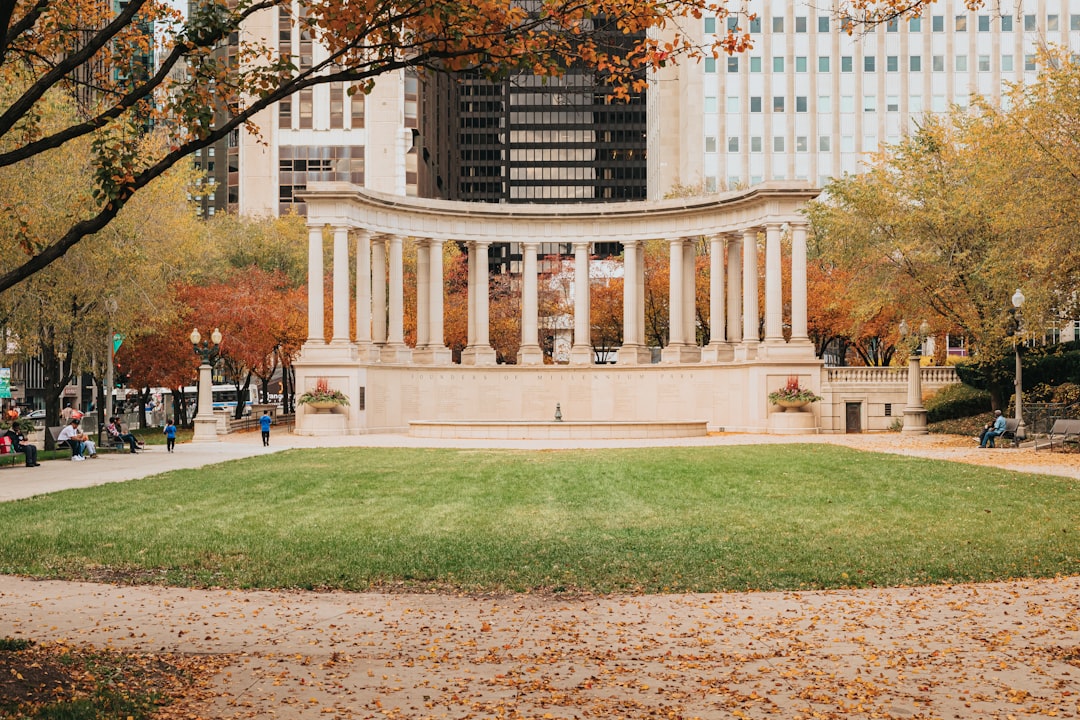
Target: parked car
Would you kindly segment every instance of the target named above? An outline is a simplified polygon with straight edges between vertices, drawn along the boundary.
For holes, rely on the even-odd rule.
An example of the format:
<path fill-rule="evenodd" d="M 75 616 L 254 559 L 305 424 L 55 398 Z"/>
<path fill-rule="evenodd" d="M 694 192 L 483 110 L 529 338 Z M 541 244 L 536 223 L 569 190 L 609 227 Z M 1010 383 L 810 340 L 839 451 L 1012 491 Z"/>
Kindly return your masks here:
<path fill-rule="evenodd" d="M 24 417 L 33 420 L 44 420 L 46 416 L 46 411 L 43 409 L 38 409 L 32 411 Z"/>

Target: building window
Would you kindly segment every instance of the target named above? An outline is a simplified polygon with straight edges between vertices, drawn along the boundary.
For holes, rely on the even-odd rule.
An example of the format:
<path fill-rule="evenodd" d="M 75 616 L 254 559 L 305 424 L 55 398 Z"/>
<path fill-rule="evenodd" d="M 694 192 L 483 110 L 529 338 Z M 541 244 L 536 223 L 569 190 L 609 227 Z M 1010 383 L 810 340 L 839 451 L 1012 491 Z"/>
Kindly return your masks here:
<path fill-rule="evenodd" d="M 762 112 L 762 101 L 760 96 L 752 96 L 750 99 L 750 113 L 758 113 Z"/>
<path fill-rule="evenodd" d="M 1014 70 L 1013 57 L 1010 53 L 1006 55 L 1002 55 L 1001 60 L 1001 70 L 1004 72 L 1010 72 Z"/>
<path fill-rule="evenodd" d="M 717 140 L 715 136 L 705 136 L 705 153 L 717 153 Z"/>
<path fill-rule="evenodd" d="M 1011 32 L 1013 29 L 1013 15 L 1002 15 L 1000 18 L 1001 30 L 1004 32 Z"/>
<path fill-rule="evenodd" d="M 932 112 L 941 113 L 947 111 L 947 104 L 945 95 L 932 95 L 932 106 L 931 108 Z"/>
<path fill-rule="evenodd" d="M 978 55 L 978 71 L 983 72 L 988 72 L 991 70 L 990 63 L 990 55 Z"/>
<path fill-rule="evenodd" d="M 817 103 L 817 111 L 821 113 L 831 113 L 831 96 L 827 95 L 819 95 Z"/>
<path fill-rule="evenodd" d="M 1032 32 L 1037 30 L 1036 15 L 1032 14 L 1024 15 L 1024 31 L 1028 32 Z"/>
<path fill-rule="evenodd" d="M 301 129 L 311 129 L 313 121 L 313 90 L 309 88 L 299 91 L 298 126 Z"/>
<path fill-rule="evenodd" d="M 796 136 L 796 152 L 808 152 L 808 140 L 806 136 Z"/>
<path fill-rule="evenodd" d="M 706 73 L 716 73 L 716 59 L 711 57 L 706 57 L 704 63 L 704 68 Z"/>
<path fill-rule="evenodd" d="M 785 100 L 784 96 L 774 96 L 773 107 L 773 112 L 780 113 L 785 112 Z"/>
<path fill-rule="evenodd" d="M 803 16 L 797 16 L 795 19 L 795 33 L 807 33 L 807 17 Z"/>
<path fill-rule="evenodd" d="M 932 68 L 934 72 L 944 72 L 944 55 L 934 55 L 932 58 Z"/>
<path fill-rule="evenodd" d="M 819 33 L 829 33 L 830 29 L 830 18 L 826 15 L 818 16 L 817 21 L 817 29 Z"/>
<path fill-rule="evenodd" d="M 876 71 L 876 56 L 869 55 L 864 57 L 864 71 L 870 73 Z"/>
<path fill-rule="evenodd" d="M 886 26 L 886 31 L 890 33 L 894 33 L 898 31 L 899 22 L 897 18 L 893 17 L 887 21 Z"/>
<path fill-rule="evenodd" d="M 717 180 L 715 176 L 706 176 L 705 181 L 705 190 L 708 192 L 717 192 Z"/>
<path fill-rule="evenodd" d="M 909 100 L 908 105 L 910 113 L 916 114 L 921 113 L 923 109 L 922 96 L 917 94 L 909 95 Z"/>
<path fill-rule="evenodd" d="M 739 56 L 731 56 L 727 58 L 727 71 L 730 73 L 737 73 L 739 70 Z"/>
<path fill-rule="evenodd" d="M 784 136 L 774 136 L 773 150 L 774 152 L 781 153 L 785 151 L 785 140 Z"/>
<path fill-rule="evenodd" d="M 968 28 L 967 27 L 967 15 L 956 15 L 955 18 L 955 32 L 966 32 Z"/>
<path fill-rule="evenodd" d="M 350 100 L 351 128 L 356 129 L 364 128 L 365 118 L 365 103 L 366 97 L 361 85 L 353 85 Z"/>
<path fill-rule="evenodd" d="M 704 19 L 704 32 L 707 34 L 715 34 L 716 30 L 716 18 L 708 17 Z"/>
<path fill-rule="evenodd" d="M 840 148 L 842 152 L 854 152 L 855 150 L 854 136 L 850 135 L 842 135 L 841 138 L 841 148 Z"/>
<path fill-rule="evenodd" d="M 728 113 L 739 113 L 739 98 L 736 96 L 728 96 L 726 102 L 726 108 Z"/>
<path fill-rule="evenodd" d="M 1080 15 L 1076 14 L 1072 14 L 1070 17 L 1070 31 L 1080 31 Z"/>
<path fill-rule="evenodd" d="M 841 61 L 841 72 L 849 73 L 853 71 L 853 60 L 852 56 L 842 56 Z"/>
<path fill-rule="evenodd" d="M 818 72 L 822 73 L 826 73 L 830 72 L 830 56 L 820 56 L 818 59 Z"/>
<path fill-rule="evenodd" d="M 757 17 L 750 20 L 749 27 L 749 32 L 753 34 L 761 34 L 761 17 Z"/>
<path fill-rule="evenodd" d="M 1054 32 L 1059 31 L 1059 15 L 1055 14 L 1047 15 L 1047 31 Z"/>
<path fill-rule="evenodd" d="M 886 110 L 889 112 L 895 112 L 899 111 L 899 96 L 895 95 L 889 95 L 886 99 Z"/>
<path fill-rule="evenodd" d="M 840 113 L 854 113 L 854 96 L 841 96 L 840 101 Z"/>
<path fill-rule="evenodd" d="M 772 33 L 784 33 L 784 16 L 777 16 L 772 18 Z"/>
<path fill-rule="evenodd" d="M 805 96 L 796 96 L 796 113 L 804 113 L 808 111 L 808 98 Z"/>
<path fill-rule="evenodd" d="M 340 129 L 344 128 L 344 84 L 339 82 L 330 83 L 329 91 L 330 95 L 330 129 Z"/>
<path fill-rule="evenodd" d="M 751 136 L 751 152 L 756 153 L 762 152 L 762 140 L 760 136 Z"/>
<path fill-rule="evenodd" d="M 990 15 L 979 15 L 977 19 L 979 32 L 990 32 Z"/>
<path fill-rule="evenodd" d="M 278 105 L 279 119 L 279 128 L 284 129 L 291 129 L 292 125 L 292 97 L 290 96 L 281 100 Z"/>
<path fill-rule="evenodd" d="M 831 152 L 831 137 L 827 135 L 819 136 L 819 152 Z"/>
<path fill-rule="evenodd" d="M 932 31 L 936 33 L 939 32 L 944 32 L 944 16 L 940 15 L 933 15 L 932 18 Z"/>
<path fill-rule="evenodd" d="M 876 105 L 877 95 L 864 95 L 864 112 L 871 113 L 876 112 Z"/>
<path fill-rule="evenodd" d="M 886 68 L 887 72 L 898 72 L 899 60 L 898 56 L 887 56 L 887 66 Z"/>
<path fill-rule="evenodd" d="M 718 101 L 716 97 L 710 96 L 706 96 L 704 100 L 704 112 L 709 113 L 718 113 Z"/>
<path fill-rule="evenodd" d="M 921 56 L 917 55 L 913 55 L 909 57 L 909 70 L 912 72 L 921 72 Z"/>
<path fill-rule="evenodd" d="M 1024 70 L 1029 72 L 1033 72 L 1037 69 L 1036 58 L 1034 54 L 1025 54 L 1024 59 Z"/>
<path fill-rule="evenodd" d="M 750 56 L 750 73 L 758 73 L 762 72 L 762 58 L 759 56 Z"/>
<path fill-rule="evenodd" d="M 957 55 L 955 58 L 955 70 L 958 72 L 964 72 L 968 70 L 967 55 Z"/>
<path fill-rule="evenodd" d="M 909 20 L 909 31 L 914 33 L 921 32 L 921 17 L 917 17 Z"/>
<path fill-rule="evenodd" d="M 773 58 L 772 67 L 774 73 L 784 73 L 784 57 L 780 56 Z"/>
<path fill-rule="evenodd" d="M 735 153 L 739 152 L 739 136 L 732 136 L 728 138 L 728 153 Z"/>
<path fill-rule="evenodd" d="M 739 30 L 738 22 L 738 18 L 735 16 L 728 16 L 726 20 L 726 27 L 729 32 L 735 32 Z"/>
<path fill-rule="evenodd" d="M 807 72 L 807 57 L 803 56 L 797 56 L 795 59 L 795 69 L 797 73 L 803 73 Z"/>

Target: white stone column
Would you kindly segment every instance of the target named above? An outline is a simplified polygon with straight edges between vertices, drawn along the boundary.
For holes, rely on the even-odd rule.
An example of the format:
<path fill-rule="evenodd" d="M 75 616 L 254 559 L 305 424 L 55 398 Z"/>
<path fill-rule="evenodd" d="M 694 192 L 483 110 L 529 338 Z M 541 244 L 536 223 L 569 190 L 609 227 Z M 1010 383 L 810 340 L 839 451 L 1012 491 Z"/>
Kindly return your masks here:
<path fill-rule="evenodd" d="M 429 242 L 427 238 L 417 238 L 416 243 L 417 249 L 416 292 L 417 296 L 416 307 L 416 350 L 426 349 L 430 341 L 429 308 L 430 296 L 430 265 Z"/>
<path fill-rule="evenodd" d="M 710 341 L 702 351 L 702 359 L 705 363 L 731 359 L 731 352 L 726 329 L 728 321 L 725 304 L 725 253 L 728 245 L 727 238 L 722 234 L 714 234 L 710 239 Z"/>
<path fill-rule="evenodd" d="M 742 302 L 742 235 L 729 237 L 727 251 L 727 296 L 728 300 L 727 307 L 728 317 L 727 324 L 729 345 L 740 343 L 743 337 L 742 332 L 741 312 Z"/>
<path fill-rule="evenodd" d="M 685 268 L 683 261 L 683 242 L 681 238 L 670 238 L 669 244 L 669 347 L 685 344 L 684 332 L 685 328 L 683 317 L 685 306 L 683 295 L 683 275 Z"/>
<path fill-rule="evenodd" d="M 476 342 L 476 295 L 477 273 L 477 250 L 475 242 L 467 242 L 467 249 L 468 253 L 467 266 L 467 348 L 475 347 Z"/>
<path fill-rule="evenodd" d="M 669 343 L 661 352 L 661 361 L 665 363 L 684 363 L 700 361 L 701 356 L 694 337 L 693 326 L 694 315 L 693 304 L 693 251 L 690 240 L 683 238 L 670 238 L 669 243 Z"/>
<path fill-rule="evenodd" d="M 622 365 L 648 363 L 649 353 L 643 342 L 644 313 L 642 307 L 643 291 L 642 278 L 639 267 L 643 249 L 641 241 L 636 240 L 624 240 L 623 245 L 624 252 L 623 343 L 616 355 L 617 364 Z"/>
<path fill-rule="evenodd" d="M 381 353 L 381 361 L 391 363 L 403 363 L 411 361 L 411 351 L 404 343 L 404 317 L 403 252 L 402 244 L 403 238 L 399 235 L 390 235 L 388 242 L 388 271 L 389 275 L 388 294 L 389 324 L 386 344 Z"/>
<path fill-rule="evenodd" d="M 308 332 L 307 343 L 325 344 L 324 325 L 324 290 L 323 245 L 323 227 L 309 226 L 308 271 Z"/>
<path fill-rule="evenodd" d="M 357 245 L 356 254 L 356 340 L 359 347 L 362 360 L 370 360 L 372 334 L 371 323 L 372 317 L 371 260 L 371 241 L 370 232 L 366 229 L 356 230 Z"/>
<path fill-rule="evenodd" d="M 792 240 L 792 271 L 791 275 L 792 291 L 792 326 L 791 343 L 811 344 L 808 335 L 807 266 L 807 225 L 801 222 L 791 224 Z"/>
<path fill-rule="evenodd" d="M 684 269 L 683 274 L 683 340 L 686 345 L 694 348 L 698 347 L 696 332 L 696 239 L 684 238 L 682 252 Z"/>
<path fill-rule="evenodd" d="M 489 309 L 490 293 L 488 259 L 489 241 L 477 241 L 470 244 L 469 265 L 469 298 L 472 304 L 470 315 L 470 345 L 462 351 L 462 365 L 496 365 L 496 354 L 489 342 Z"/>
<path fill-rule="evenodd" d="M 522 242 L 523 258 L 522 281 L 522 293 L 521 342 L 516 362 L 520 365 L 543 365 L 543 352 L 538 341 L 538 252 L 539 242 L 531 240 Z"/>
<path fill-rule="evenodd" d="M 578 240 L 573 243 L 575 255 L 575 269 L 574 280 L 575 284 L 574 313 L 574 336 L 570 354 L 570 365 L 594 365 L 594 357 L 591 342 L 591 283 L 589 273 L 589 259 L 590 242 L 586 240 Z"/>
<path fill-rule="evenodd" d="M 333 331 L 331 343 L 340 344 L 349 343 L 349 294 L 348 241 L 348 227 L 338 226 L 334 228 L 333 251 Z"/>
<path fill-rule="evenodd" d="M 765 281 L 766 317 L 765 340 L 767 344 L 776 345 L 784 343 L 783 330 L 783 299 L 781 247 L 782 227 L 780 223 L 767 223 L 766 228 L 766 266 Z"/>
<path fill-rule="evenodd" d="M 444 299 L 445 285 L 443 255 L 445 239 L 441 238 L 434 238 L 429 241 L 430 269 L 430 280 L 428 296 L 429 308 L 429 347 L 431 351 L 431 364 L 449 364 L 452 360 L 452 354 L 445 342 L 444 319 Z"/>
<path fill-rule="evenodd" d="M 637 297 L 637 310 L 635 316 L 637 320 L 635 342 L 641 344 L 643 356 L 639 355 L 641 362 L 651 363 L 651 351 L 646 343 L 645 324 L 644 320 L 645 316 L 645 256 L 644 247 L 642 246 L 637 256 L 637 265 L 636 272 L 638 292 Z"/>
<path fill-rule="evenodd" d="M 372 239 L 372 256 L 371 261 L 372 269 L 372 312 L 373 342 L 377 345 L 385 345 L 387 341 L 387 287 L 386 264 L 386 236 L 378 236 Z"/>
<path fill-rule="evenodd" d="M 743 348 L 742 359 L 752 359 L 756 358 L 759 341 L 759 322 L 757 240 L 758 230 L 754 228 L 745 230 L 743 234 L 743 333 L 742 344 Z"/>

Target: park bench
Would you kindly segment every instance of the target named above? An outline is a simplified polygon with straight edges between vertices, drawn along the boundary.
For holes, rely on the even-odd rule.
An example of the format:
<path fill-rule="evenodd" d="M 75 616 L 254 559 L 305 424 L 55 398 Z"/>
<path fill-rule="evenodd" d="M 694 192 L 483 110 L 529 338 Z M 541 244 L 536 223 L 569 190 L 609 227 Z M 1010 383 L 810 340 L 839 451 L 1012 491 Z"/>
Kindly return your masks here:
<path fill-rule="evenodd" d="M 1054 420 L 1053 424 L 1048 435 L 1050 449 L 1052 450 L 1055 440 L 1059 442 L 1063 447 L 1069 443 L 1074 443 L 1080 445 L 1080 419 L 1067 419 L 1059 418 Z"/>
<path fill-rule="evenodd" d="M 1006 422 L 1004 431 L 1000 437 L 1002 439 L 1011 440 L 1014 447 L 1018 447 L 1021 441 L 1025 439 L 1024 433 L 1017 434 L 1018 422 L 1017 418 L 1008 418 Z"/>
<path fill-rule="evenodd" d="M 25 457 L 23 452 L 14 452 L 11 438 L 5 435 L 0 437 L 0 464 L 8 464 L 13 466 Z"/>

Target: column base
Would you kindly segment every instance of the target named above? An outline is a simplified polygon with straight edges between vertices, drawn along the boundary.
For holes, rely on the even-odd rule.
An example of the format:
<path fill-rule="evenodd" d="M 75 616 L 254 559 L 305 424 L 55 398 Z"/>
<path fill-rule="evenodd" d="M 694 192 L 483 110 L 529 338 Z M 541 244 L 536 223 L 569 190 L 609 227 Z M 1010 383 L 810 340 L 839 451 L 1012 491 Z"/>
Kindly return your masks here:
<path fill-rule="evenodd" d="M 476 345 L 467 347 L 461 352 L 461 365 L 480 366 L 493 366 L 497 364 L 497 357 L 493 348 L 489 345 Z"/>
<path fill-rule="evenodd" d="M 903 423 L 902 434 L 907 435 L 923 435 L 928 434 L 927 419 L 927 412 L 923 407 L 915 408 L 905 409 L 903 415 L 904 416 Z"/>
<path fill-rule="evenodd" d="M 717 342 L 711 342 L 701 349 L 701 362 L 706 363 L 729 361 L 734 360 L 734 348 L 730 343 L 719 341 Z"/>
<path fill-rule="evenodd" d="M 429 346 L 421 348 L 417 348 L 412 351 L 412 361 L 417 364 L 432 365 L 449 365 L 452 361 L 452 352 L 448 347 Z"/>
<path fill-rule="evenodd" d="M 619 348 L 616 354 L 616 365 L 630 365 L 651 364 L 652 358 L 651 350 L 647 346 L 636 344 L 625 344 Z"/>
<path fill-rule="evenodd" d="M 194 429 L 191 443 L 210 442 L 220 442 L 217 432 L 218 426 L 218 420 L 214 417 L 207 418 L 203 417 L 197 417 L 194 421 Z"/>
<path fill-rule="evenodd" d="M 407 364 L 411 362 L 412 358 L 412 351 L 408 346 L 403 343 L 388 343 L 381 348 L 380 357 L 380 361 L 384 363 L 393 364 Z"/>
<path fill-rule="evenodd" d="M 815 357 L 813 343 L 808 340 L 787 342 L 783 341 L 767 340 L 758 346 L 757 359 L 811 359 Z"/>
<path fill-rule="evenodd" d="M 302 346 L 299 360 L 324 363 L 345 362 L 352 362 L 356 360 L 358 355 L 358 346 L 350 342 L 328 343 L 318 341 L 313 343 L 309 341 Z"/>
<path fill-rule="evenodd" d="M 701 348 L 695 345 L 683 344 L 669 345 L 662 350 L 661 355 L 661 363 L 670 364 L 680 364 L 697 363 L 701 361 Z"/>
<path fill-rule="evenodd" d="M 744 341 L 734 347 L 734 360 L 739 361 L 757 360 L 759 352 L 759 341 L 753 341 Z"/>
<path fill-rule="evenodd" d="M 381 356 L 381 347 L 371 342 L 360 343 L 357 347 L 357 358 L 362 363 L 373 363 L 380 362 Z"/>
<path fill-rule="evenodd" d="M 580 366 L 594 364 L 594 354 L 592 346 L 575 344 L 571 348 L 569 359 L 569 364 Z"/>
<path fill-rule="evenodd" d="M 541 347 L 537 344 L 525 345 L 520 346 L 517 356 L 517 365 L 542 365 L 544 362 L 544 356 Z"/>

